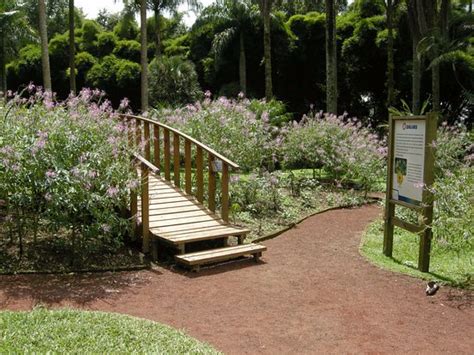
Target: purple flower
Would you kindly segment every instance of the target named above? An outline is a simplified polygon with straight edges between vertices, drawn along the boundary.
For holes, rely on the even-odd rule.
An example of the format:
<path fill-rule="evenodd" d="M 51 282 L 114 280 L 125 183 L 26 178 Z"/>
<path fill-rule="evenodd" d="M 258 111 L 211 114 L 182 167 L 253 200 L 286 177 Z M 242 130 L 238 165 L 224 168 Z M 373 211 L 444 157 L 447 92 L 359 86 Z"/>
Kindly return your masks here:
<path fill-rule="evenodd" d="M 119 192 L 118 188 L 114 186 L 110 186 L 107 190 L 107 195 L 110 197 L 115 197 L 118 193 Z"/>
<path fill-rule="evenodd" d="M 52 199 L 52 195 L 48 192 L 46 193 L 45 193 L 44 197 L 46 201 L 51 201 Z"/>
<path fill-rule="evenodd" d="M 51 170 L 48 170 L 45 174 L 46 177 L 49 178 L 53 179 L 57 177 L 57 173 Z"/>

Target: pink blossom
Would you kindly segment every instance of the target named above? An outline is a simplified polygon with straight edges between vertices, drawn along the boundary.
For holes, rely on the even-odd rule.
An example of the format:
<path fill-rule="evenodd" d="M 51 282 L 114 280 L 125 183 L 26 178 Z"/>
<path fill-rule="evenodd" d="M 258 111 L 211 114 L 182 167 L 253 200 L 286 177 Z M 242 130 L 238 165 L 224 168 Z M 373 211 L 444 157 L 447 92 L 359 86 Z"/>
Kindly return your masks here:
<path fill-rule="evenodd" d="M 45 174 L 46 177 L 49 178 L 53 179 L 57 177 L 57 173 L 51 170 L 48 170 Z"/>
<path fill-rule="evenodd" d="M 110 186 L 107 190 L 107 195 L 110 197 L 115 197 L 118 193 L 119 192 L 118 188 L 114 186 Z"/>

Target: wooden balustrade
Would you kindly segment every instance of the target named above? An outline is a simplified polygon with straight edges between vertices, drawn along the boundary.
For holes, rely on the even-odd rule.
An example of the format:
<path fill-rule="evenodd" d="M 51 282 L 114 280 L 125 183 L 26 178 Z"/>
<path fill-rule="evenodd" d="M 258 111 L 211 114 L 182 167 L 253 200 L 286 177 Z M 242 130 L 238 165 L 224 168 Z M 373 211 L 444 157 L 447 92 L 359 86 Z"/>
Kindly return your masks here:
<path fill-rule="evenodd" d="M 141 208 L 144 250 L 148 251 L 149 246 L 148 213 L 149 206 L 148 185 L 148 175 L 150 171 L 160 175 L 160 168 L 163 167 L 164 178 L 171 183 L 171 165 L 173 165 L 173 182 L 176 187 L 181 187 L 181 169 L 184 168 L 184 191 L 188 194 L 193 194 L 200 203 L 204 203 L 204 173 L 205 169 L 204 158 L 206 152 L 208 177 L 208 208 L 214 213 L 216 209 L 217 178 L 220 172 L 221 204 L 221 218 L 227 222 L 229 218 L 229 178 L 230 170 L 240 168 L 237 164 L 229 160 L 204 144 L 170 126 L 161 123 L 147 118 L 129 115 L 121 115 L 122 119 L 128 123 L 128 135 L 129 143 L 137 145 L 142 150 L 133 158 L 140 163 L 141 179 L 142 184 L 141 193 Z M 137 195 L 132 192 L 131 205 L 132 216 L 136 216 L 138 208 Z M 193 173 L 196 185 L 193 190 Z M 181 159 L 182 153 L 185 159 Z M 180 149 L 183 144 L 184 149 Z M 193 160 L 195 164 L 193 169 Z"/>

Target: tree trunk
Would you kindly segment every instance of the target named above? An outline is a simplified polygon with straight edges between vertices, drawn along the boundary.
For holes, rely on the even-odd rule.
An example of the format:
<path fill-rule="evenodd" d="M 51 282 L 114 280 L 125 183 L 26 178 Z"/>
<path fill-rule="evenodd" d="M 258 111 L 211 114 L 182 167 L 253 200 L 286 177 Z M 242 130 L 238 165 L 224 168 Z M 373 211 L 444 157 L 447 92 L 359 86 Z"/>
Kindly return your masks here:
<path fill-rule="evenodd" d="M 261 0 L 261 9 L 263 17 L 264 31 L 264 51 L 265 73 L 265 96 L 267 101 L 271 100 L 273 96 L 272 79 L 272 74 L 271 51 L 271 23 L 270 12 L 272 4 L 272 0 Z"/>
<path fill-rule="evenodd" d="M 421 82 L 421 61 L 418 56 L 417 50 L 418 40 L 415 36 L 413 36 L 412 43 L 412 112 L 416 115 L 420 114 L 421 104 L 420 100 Z"/>
<path fill-rule="evenodd" d="M 156 8 L 154 11 L 155 25 L 155 55 L 158 59 L 161 55 L 161 37 L 160 18 L 160 13 L 159 9 Z"/>
<path fill-rule="evenodd" d="M 74 30 L 75 32 L 74 15 L 74 0 L 69 0 L 69 57 L 70 79 L 70 89 L 71 93 L 75 94 L 77 90 L 76 87 L 75 58 L 75 35 Z"/>
<path fill-rule="evenodd" d="M 440 113 L 440 73 L 439 66 L 439 64 L 432 65 L 431 71 L 432 75 L 432 93 L 433 111 L 439 113 Z"/>
<path fill-rule="evenodd" d="M 44 0 L 38 0 L 39 25 L 39 29 L 41 42 L 41 55 L 42 67 L 43 83 L 45 91 L 52 92 L 51 77 L 50 64 L 49 59 L 48 40 L 47 35 L 46 12 L 45 4 Z"/>
<path fill-rule="evenodd" d="M 6 53 L 5 36 L 3 27 L 4 26 L 0 27 L 0 91 L 3 92 L 4 97 L 6 97 L 7 86 L 6 77 L 6 57 L 5 59 Z"/>
<path fill-rule="evenodd" d="M 240 32 L 240 50 L 239 67 L 240 89 L 242 93 L 246 95 L 247 94 L 246 85 L 247 87 L 246 78 L 246 58 L 245 49 L 244 34 L 242 29 Z"/>
<path fill-rule="evenodd" d="M 387 40 L 387 107 L 393 106 L 395 102 L 394 75 L 394 56 L 393 47 L 394 43 L 393 36 L 393 19 L 395 6 L 393 0 L 387 0 L 386 10 L 388 35 Z"/>
<path fill-rule="evenodd" d="M 148 73 L 147 68 L 148 64 L 147 53 L 147 42 L 146 11 L 146 0 L 141 0 L 140 4 L 141 36 L 141 109 L 144 114 L 148 109 Z"/>
<path fill-rule="evenodd" d="M 327 112 L 337 114 L 337 58 L 336 35 L 336 23 L 335 0 L 326 0 L 326 96 Z"/>

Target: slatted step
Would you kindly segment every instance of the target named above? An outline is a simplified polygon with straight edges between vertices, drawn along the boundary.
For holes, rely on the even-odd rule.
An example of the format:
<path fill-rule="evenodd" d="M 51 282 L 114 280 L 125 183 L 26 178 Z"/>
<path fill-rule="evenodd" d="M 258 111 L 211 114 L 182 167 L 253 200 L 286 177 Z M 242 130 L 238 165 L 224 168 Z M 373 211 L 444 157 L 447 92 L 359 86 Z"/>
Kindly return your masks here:
<path fill-rule="evenodd" d="M 251 244 L 247 244 L 215 249 L 179 255 L 175 255 L 175 261 L 186 266 L 198 269 L 198 266 L 206 264 L 224 261 L 247 255 L 254 255 L 257 259 L 267 248 L 264 246 L 259 244 Z"/>
<path fill-rule="evenodd" d="M 214 226 L 200 227 L 199 224 L 194 224 L 186 229 L 181 229 L 176 228 L 164 233 L 164 228 L 150 228 L 151 233 L 159 238 L 176 245 L 200 241 L 221 238 L 232 236 L 242 236 L 248 234 L 250 230 L 235 227 L 218 225 Z"/>

